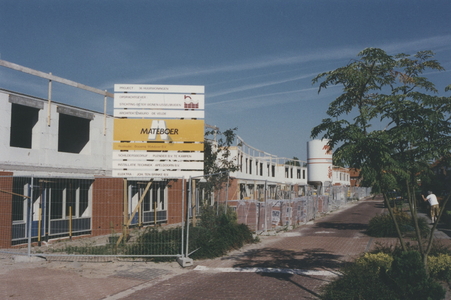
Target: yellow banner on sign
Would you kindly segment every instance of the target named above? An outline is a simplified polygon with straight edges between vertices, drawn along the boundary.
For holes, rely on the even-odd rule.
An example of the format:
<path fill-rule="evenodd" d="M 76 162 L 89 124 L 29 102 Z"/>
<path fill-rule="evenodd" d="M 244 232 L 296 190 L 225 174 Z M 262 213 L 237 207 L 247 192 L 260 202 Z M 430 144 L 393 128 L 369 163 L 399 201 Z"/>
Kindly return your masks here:
<path fill-rule="evenodd" d="M 157 151 L 204 151 L 204 143 L 124 143 L 114 142 L 113 145 L 113 150 L 136 150 Z"/>
<path fill-rule="evenodd" d="M 198 142 L 204 142 L 204 120 L 181 120 L 167 119 L 163 120 L 155 119 L 114 119 L 114 125 L 113 140 L 118 141 L 175 141 Z"/>

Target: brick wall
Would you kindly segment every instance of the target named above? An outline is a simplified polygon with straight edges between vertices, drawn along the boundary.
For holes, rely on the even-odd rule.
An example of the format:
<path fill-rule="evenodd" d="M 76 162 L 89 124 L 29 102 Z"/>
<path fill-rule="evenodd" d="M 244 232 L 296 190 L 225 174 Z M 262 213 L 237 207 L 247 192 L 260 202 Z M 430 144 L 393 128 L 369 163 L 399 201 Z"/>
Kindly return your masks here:
<path fill-rule="evenodd" d="M 168 202 L 167 215 L 167 224 L 181 224 L 182 220 L 182 201 L 183 179 L 173 180 L 169 181 L 168 186 L 168 197 L 167 204 Z M 185 205 L 184 209 L 185 215 L 187 210 L 187 206 L 186 195 L 184 201 Z M 188 188 L 185 183 L 185 195 Z"/>
<path fill-rule="evenodd" d="M 0 192 L 0 208 L 1 206 L 0 215 L 0 248 L 9 248 L 11 245 L 12 210 L 12 195 L 4 192 Z M 9 177 L 0 177 L 0 190 L 3 191 L 12 192 L 13 185 L 13 181 L 12 172 L 0 172 L 0 176 L 11 176 Z"/>
<path fill-rule="evenodd" d="M 122 178 L 96 178 L 93 184 L 92 218 L 92 235 L 95 236 L 109 234 L 113 232 L 118 233 L 122 233 L 123 213 L 123 198 L 124 192 L 123 188 L 124 182 Z"/>
<path fill-rule="evenodd" d="M 221 203 L 225 202 L 226 196 L 228 196 L 227 200 L 235 200 L 239 199 L 240 195 L 239 189 L 238 180 L 233 178 L 230 178 L 228 190 L 228 195 L 227 194 L 227 184 L 225 183 L 222 184 L 222 188 L 219 192 L 219 196 L 220 202 Z M 215 192 L 215 200 L 216 202 L 218 196 L 217 192 Z"/>

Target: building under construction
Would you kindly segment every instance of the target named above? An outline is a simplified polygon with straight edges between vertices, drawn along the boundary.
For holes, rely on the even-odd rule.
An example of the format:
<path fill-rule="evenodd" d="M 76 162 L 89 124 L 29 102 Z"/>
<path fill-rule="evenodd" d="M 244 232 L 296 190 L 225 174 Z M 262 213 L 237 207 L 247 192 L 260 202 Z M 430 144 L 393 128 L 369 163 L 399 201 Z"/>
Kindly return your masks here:
<path fill-rule="evenodd" d="M 158 224 L 181 224 L 185 213 L 194 218 L 201 201 L 211 203 L 244 200 L 264 201 L 265 197 L 282 200 L 282 194 L 287 193 L 296 197 L 304 195 L 311 190 L 309 175 L 310 170 L 307 162 L 294 159 L 281 158 L 254 148 L 238 136 L 236 146 L 230 148 L 232 158 L 239 167 L 238 171 L 228 174 L 230 184 L 225 195 L 218 191 L 206 195 L 200 179 L 196 189 L 192 205 L 188 208 L 186 178 L 112 178 L 113 117 L 105 112 L 97 112 L 11 91 L 0 89 L 0 147 L 1 151 L 0 168 L 0 249 L 25 243 L 31 239 L 38 243 L 56 238 L 82 236 L 99 236 L 123 231 L 125 227 L 139 227 Z M 334 168 L 328 160 L 328 173 L 317 186 L 349 185 L 349 170 L 342 168 Z M 105 90 L 105 102 L 108 95 Z"/>

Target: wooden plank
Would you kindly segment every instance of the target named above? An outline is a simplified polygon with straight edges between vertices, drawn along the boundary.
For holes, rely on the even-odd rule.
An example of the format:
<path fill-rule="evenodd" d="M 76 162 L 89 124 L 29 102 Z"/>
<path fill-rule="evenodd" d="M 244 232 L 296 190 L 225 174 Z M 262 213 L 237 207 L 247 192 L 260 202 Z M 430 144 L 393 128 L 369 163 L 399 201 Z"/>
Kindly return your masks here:
<path fill-rule="evenodd" d="M 114 99 L 114 95 L 111 93 L 95 88 L 79 83 L 66 79 L 36 70 L 6 61 L 0 59 L 0 66 L 6 67 L 11 69 L 32 75 L 43 78 L 48 80 L 57 82 L 78 88 L 109 97 Z"/>
<path fill-rule="evenodd" d="M 129 218 L 127 223 L 125 227 L 128 228 L 130 225 L 138 209 L 145 197 L 149 189 L 152 184 L 152 179 L 147 185 L 145 190 L 141 197 L 130 218 Z M 116 249 L 124 237 L 124 232 L 119 238 L 116 244 Z M 157 219 L 156 221 L 155 219 L 155 225 L 156 223 Z"/>

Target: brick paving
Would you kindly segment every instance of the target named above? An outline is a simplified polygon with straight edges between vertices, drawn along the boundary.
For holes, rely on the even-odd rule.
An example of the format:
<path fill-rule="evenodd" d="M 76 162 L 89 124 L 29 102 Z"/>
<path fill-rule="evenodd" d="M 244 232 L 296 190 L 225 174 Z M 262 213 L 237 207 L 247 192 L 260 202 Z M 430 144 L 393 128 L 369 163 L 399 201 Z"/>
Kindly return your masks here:
<path fill-rule="evenodd" d="M 374 240 L 364 234 L 369 220 L 375 215 L 382 212 L 381 199 L 363 201 L 345 210 L 325 216 L 312 224 L 303 225 L 292 231 L 275 237 L 270 237 L 264 244 L 241 252 L 237 251 L 229 256 L 212 260 L 196 261 L 195 265 L 207 267 L 209 271 L 194 271 L 169 279 L 149 288 L 138 291 L 120 299 L 295 299 L 316 299 L 323 285 L 329 282 L 334 277 L 276 273 L 238 272 L 247 268 L 277 268 L 311 270 L 326 270 L 334 272 L 345 262 L 353 259 L 365 251 L 374 247 Z M 235 268 L 236 272 L 220 272 L 221 268 Z M 384 239 L 388 242 L 395 243 L 396 239 Z"/>
<path fill-rule="evenodd" d="M 334 278 L 333 275 L 342 264 L 353 259 L 364 252 L 375 248 L 378 242 L 394 245 L 397 240 L 386 238 L 382 239 L 370 238 L 364 234 L 369 220 L 375 215 L 384 211 L 381 199 L 359 201 L 348 208 L 323 217 L 309 224 L 303 225 L 290 232 L 263 238 L 261 243 L 248 246 L 225 257 L 212 260 L 196 261 L 194 267 L 180 271 L 164 269 L 155 264 L 147 267 L 143 263 L 127 267 L 122 264 L 112 268 L 113 272 L 105 272 L 97 276 L 87 276 L 87 266 L 81 265 L 71 270 L 42 267 L 29 268 L 25 266 L 7 271 L 0 270 L 0 299 L 7 299 L 203 299 L 316 299 L 324 285 Z M 312 273 L 289 273 L 293 270 L 308 270 L 328 271 L 329 276 Z M 277 268 L 277 272 L 249 271 L 249 268 Z M 195 266 L 202 266 L 204 270 L 196 270 Z M 445 242 L 450 243 L 449 237 Z"/>
<path fill-rule="evenodd" d="M 39 268 L 12 270 L 7 273 L 0 276 L 0 299 L 100 299 L 110 294 L 114 294 L 138 284 L 142 283 L 142 281 L 132 279 L 116 278 L 85 278 L 67 271 L 55 270 L 42 267 Z"/>

